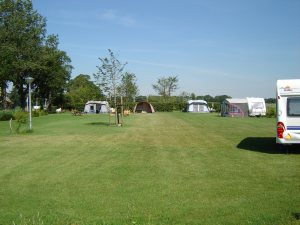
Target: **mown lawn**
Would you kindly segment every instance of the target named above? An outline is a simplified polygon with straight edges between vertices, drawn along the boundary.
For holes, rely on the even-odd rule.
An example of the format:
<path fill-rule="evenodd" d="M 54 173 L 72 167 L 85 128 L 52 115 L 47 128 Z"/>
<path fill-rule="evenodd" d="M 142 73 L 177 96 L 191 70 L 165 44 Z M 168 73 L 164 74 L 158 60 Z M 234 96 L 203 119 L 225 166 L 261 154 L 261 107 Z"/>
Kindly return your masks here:
<path fill-rule="evenodd" d="M 9 134 L 8 122 L 0 122 L 0 224 L 30 224 L 61 225 L 70 224 L 83 225 L 98 224 L 121 225 L 128 224 L 163 225 L 172 224 L 185 225 L 202 224 L 207 225 L 228 224 L 271 225 L 300 224 L 300 151 L 299 146 L 292 147 L 289 155 L 277 149 L 274 143 L 275 119 L 259 118 L 222 118 L 215 114 L 191 114 L 176 112 L 172 113 L 138 114 L 125 118 L 125 126 L 119 127 L 107 126 L 108 119 L 107 115 L 97 115 L 71 116 L 70 114 L 50 115 L 33 119 L 33 133 Z"/>

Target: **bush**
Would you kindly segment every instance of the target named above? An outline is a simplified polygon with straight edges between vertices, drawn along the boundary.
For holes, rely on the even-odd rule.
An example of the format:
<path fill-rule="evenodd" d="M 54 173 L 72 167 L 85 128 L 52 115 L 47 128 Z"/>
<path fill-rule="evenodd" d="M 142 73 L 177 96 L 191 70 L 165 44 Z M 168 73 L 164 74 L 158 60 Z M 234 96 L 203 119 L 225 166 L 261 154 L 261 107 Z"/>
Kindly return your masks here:
<path fill-rule="evenodd" d="M 15 119 L 13 113 L 14 112 L 10 110 L 6 110 L 4 111 L 0 111 L 0 121 L 7 121 L 11 119 Z"/>
<path fill-rule="evenodd" d="M 39 117 L 40 115 L 39 111 L 37 110 L 33 111 L 32 112 L 32 117 Z"/>
<path fill-rule="evenodd" d="M 14 112 L 13 116 L 14 116 L 16 121 L 18 125 L 16 129 L 17 134 L 18 133 L 20 132 L 20 127 L 21 129 L 22 124 L 26 124 L 27 122 L 28 117 L 28 113 L 23 111 L 18 111 Z"/>
<path fill-rule="evenodd" d="M 158 102 L 154 102 L 152 103 L 151 103 L 154 108 L 155 111 L 158 112 L 172 112 L 174 110 L 174 106 L 173 103 L 166 103 Z"/>
<path fill-rule="evenodd" d="M 48 115 L 48 111 L 42 110 L 36 110 L 32 111 L 32 117 L 37 117 L 41 116 Z"/>
<path fill-rule="evenodd" d="M 78 103 L 74 105 L 75 109 L 81 112 L 83 112 L 84 111 L 85 103 Z"/>
<path fill-rule="evenodd" d="M 266 117 L 271 118 L 275 118 L 276 116 L 276 109 L 277 108 L 273 107 L 268 106 L 267 108 Z"/>
<path fill-rule="evenodd" d="M 39 113 L 40 116 L 43 116 L 48 115 L 48 111 L 46 110 L 40 110 Z"/>
<path fill-rule="evenodd" d="M 135 102 L 126 102 L 125 104 L 124 102 L 123 109 L 126 110 L 130 110 L 132 113 L 136 104 Z"/>

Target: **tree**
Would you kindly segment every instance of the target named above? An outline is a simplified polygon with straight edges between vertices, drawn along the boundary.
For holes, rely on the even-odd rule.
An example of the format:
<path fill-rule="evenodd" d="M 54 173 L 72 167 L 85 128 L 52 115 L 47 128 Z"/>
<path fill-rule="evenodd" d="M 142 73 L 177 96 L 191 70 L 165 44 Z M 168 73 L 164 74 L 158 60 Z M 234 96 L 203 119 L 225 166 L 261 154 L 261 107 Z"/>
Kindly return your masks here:
<path fill-rule="evenodd" d="M 232 98 L 230 96 L 226 95 L 222 95 L 218 96 L 215 96 L 214 101 L 216 102 L 220 102 L 220 103 L 224 101 L 225 99 L 230 98 Z"/>
<path fill-rule="evenodd" d="M 179 88 L 178 84 L 178 80 L 177 76 L 171 76 L 166 78 L 164 77 L 158 79 L 157 83 L 152 85 L 153 89 L 166 100 L 166 99 L 172 95 L 170 94 Z"/>
<path fill-rule="evenodd" d="M 69 103 L 69 107 L 74 108 L 76 104 L 85 104 L 87 101 L 92 100 L 99 100 L 103 98 L 103 95 L 99 87 L 92 82 L 89 75 L 86 75 L 80 74 L 69 82 L 67 89 L 66 98 L 68 99 Z"/>
<path fill-rule="evenodd" d="M 46 28 L 45 30 L 46 24 L 45 19 L 33 9 L 31 0 L 2 0 L 0 3 L 0 49 L 1 53 L 0 68 L 2 68 L 0 72 L 0 82 L 3 90 L 5 90 L 7 85 L 7 81 L 12 81 L 20 97 L 21 106 L 25 107 L 25 96 L 27 92 L 25 78 L 28 76 L 33 76 L 33 71 L 39 67 L 37 58 L 39 58 L 41 47 L 45 36 Z"/>
<path fill-rule="evenodd" d="M 108 49 L 109 55 L 109 57 L 101 58 L 99 58 L 100 62 L 100 66 L 97 66 L 98 70 L 97 74 L 94 74 L 94 77 L 98 85 L 108 96 L 109 97 L 113 97 L 114 108 L 117 109 L 117 95 L 118 89 L 122 75 L 124 68 L 127 63 L 122 64 L 116 57 L 112 50 Z M 117 124 L 117 112 L 115 115 L 115 124 Z"/>
<path fill-rule="evenodd" d="M 31 0 L 0 0 L 0 86 L 3 93 L 1 96 L 5 95 L 5 91 L 7 86 L 7 82 L 13 82 L 14 88 L 18 93 L 13 96 L 21 98 L 18 101 L 23 109 L 25 105 L 25 98 L 27 94 L 27 85 L 25 81 L 26 77 L 30 76 L 35 79 L 31 86 L 36 97 L 47 98 L 51 107 L 52 98 L 60 98 L 70 77 L 71 70 L 70 59 L 65 52 L 58 50 L 58 37 L 52 34 L 46 38 L 46 19 L 34 10 L 32 4 Z"/>
<path fill-rule="evenodd" d="M 62 105 L 63 94 L 67 87 L 67 83 L 70 79 L 72 67 L 70 64 L 71 60 L 64 51 L 60 51 L 58 48 L 58 37 L 55 35 L 49 35 L 45 41 L 45 43 L 41 50 L 41 55 L 39 59 L 39 69 L 33 72 L 36 78 L 36 90 L 37 94 L 40 98 L 47 99 L 47 104 L 49 109 L 51 109 L 53 99 L 58 105 Z"/>
<path fill-rule="evenodd" d="M 129 102 L 133 102 L 138 94 L 138 88 L 136 82 L 136 77 L 134 73 L 132 73 L 126 72 L 126 73 L 122 75 L 120 87 L 119 85 L 119 92 L 121 95 L 121 96 L 125 97 L 125 100 Z"/>

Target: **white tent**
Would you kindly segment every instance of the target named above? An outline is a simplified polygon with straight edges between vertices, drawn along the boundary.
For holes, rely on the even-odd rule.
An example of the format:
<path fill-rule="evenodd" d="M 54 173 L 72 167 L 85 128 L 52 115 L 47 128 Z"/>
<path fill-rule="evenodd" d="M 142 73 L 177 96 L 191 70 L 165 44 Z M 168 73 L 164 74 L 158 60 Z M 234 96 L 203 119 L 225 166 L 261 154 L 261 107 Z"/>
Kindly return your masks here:
<path fill-rule="evenodd" d="M 186 111 L 188 112 L 201 113 L 209 113 L 209 109 L 207 105 L 207 102 L 203 100 L 191 100 L 187 101 Z"/>
<path fill-rule="evenodd" d="M 85 104 L 84 113 L 90 114 L 99 113 L 108 113 L 109 111 L 109 105 L 107 101 L 89 101 Z"/>

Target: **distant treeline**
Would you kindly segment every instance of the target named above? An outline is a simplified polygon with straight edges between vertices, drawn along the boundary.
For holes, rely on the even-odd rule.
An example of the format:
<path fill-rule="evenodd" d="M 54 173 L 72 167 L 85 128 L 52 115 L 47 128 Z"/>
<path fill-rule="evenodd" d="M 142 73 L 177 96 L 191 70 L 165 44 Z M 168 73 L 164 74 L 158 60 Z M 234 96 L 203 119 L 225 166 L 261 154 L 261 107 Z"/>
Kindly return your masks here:
<path fill-rule="evenodd" d="M 193 95 L 186 95 L 172 96 L 167 99 L 167 101 L 161 96 L 156 96 L 152 95 L 146 96 L 137 96 L 135 99 L 136 102 L 146 101 L 153 102 L 164 102 L 162 101 L 171 102 L 178 102 L 190 100 L 204 100 L 208 102 L 208 103 L 211 102 L 222 103 L 225 99 L 233 97 L 226 95 L 218 95 L 214 97 L 210 95 L 196 96 L 192 94 Z M 265 102 L 268 103 L 276 103 L 276 99 L 274 98 L 265 98 Z"/>
<path fill-rule="evenodd" d="M 161 96 L 150 95 L 148 96 L 137 96 L 135 99 L 136 102 L 146 101 L 153 102 L 185 102 L 188 100 L 204 100 L 208 102 L 223 102 L 225 99 L 230 98 L 231 98 L 231 96 L 225 95 L 220 95 L 213 97 L 209 95 L 200 96 L 196 96 L 192 94 L 193 95 L 185 95 L 173 96 L 169 97 L 166 99 Z"/>

